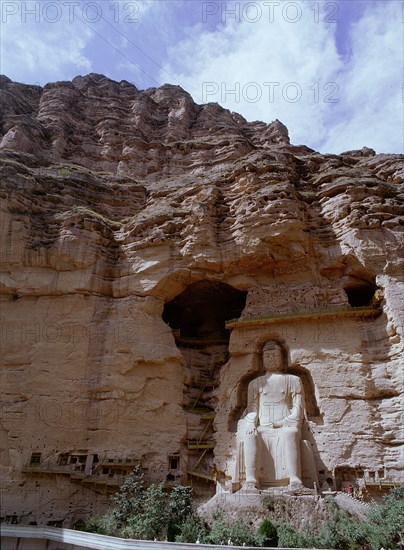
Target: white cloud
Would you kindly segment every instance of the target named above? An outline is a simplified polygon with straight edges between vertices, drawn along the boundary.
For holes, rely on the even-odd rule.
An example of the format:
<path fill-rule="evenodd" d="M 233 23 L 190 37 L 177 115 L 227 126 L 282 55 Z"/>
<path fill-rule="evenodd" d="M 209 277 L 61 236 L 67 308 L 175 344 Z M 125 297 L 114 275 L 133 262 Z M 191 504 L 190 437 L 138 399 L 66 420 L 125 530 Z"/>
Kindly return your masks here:
<path fill-rule="evenodd" d="M 335 37 L 335 24 L 317 20 L 309 3 L 301 3 L 300 20 L 292 24 L 295 14 L 291 11 L 282 17 L 281 8 L 274 12 L 273 24 L 265 13 L 255 24 L 243 18 L 236 21 L 231 17 L 221 28 L 208 32 L 202 24 L 190 30 L 188 39 L 178 44 L 169 51 L 169 61 L 166 67 L 194 97 L 196 101 L 217 101 L 227 108 L 239 112 L 249 120 L 259 119 L 269 122 L 277 117 L 288 126 L 293 144 L 303 143 L 326 152 L 338 152 L 367 145 L 381 151 L 401 151 L 403 146 L 402 139 L 403 113 L 400 99 L 401 87 L 403 27 L 398 2 L 370 3 L 362 19 L 350 30 L 352 56 L 347 60 L 338 54 Z M 273 87 L 274 95 L 270 99 L 268 82 L 280 83 Z M 259 101 L 251 101 L 259 90 L 263 94 Z M 302 95 L 293 103 L 297 93 Z"/>
<path fill-rule="evenodd" d="M 92 31 L 76 17 L 70 22 L 68 12 L 65 8 L 59 12 L 55 9 L 51 10 L 51 4 L 58 6 L 56 2 L 48 3 L 49 8 L 45 11 L 39 2 L 3 2 L 1 47 L 2 53 L 1 71 L 15 81 L 43 84 L 50 81 L 61 79 L 66 80 L 75 76 L 80 71 L 89 72 L 91 68 L 91 62 L 85 54 L 85 49 L 92 37 Z M 13 5 L 17 8 L 15 13 L 5 13 L 3 7 Z"/>
<path fill-rule="evenodd" d="M 323 144 L 325 150 L 333 149 L 339 151 L 349 148 L 357 148 L 367 145 L 379 152 L 403 152 L 404 126 L 404 107 L 402 94 L 403 52 L 404 27 L 400 15 L 400 3 L 393 2 L 374 5 L 353 27 L 351 33 L 351 59 L 344 68 L 342 98 L 340 109 L 340 119 L 335 121 L 330 134 Z"/>
<path fill-rule="evenodd" d="M 21 82 L 44 84 L 50 81 L 71 79 L 78 74 L 85 74 L 93 71 L 103 73 L 118 80 L 122 78 L 135 79 L 144 85 L 158 85 L 159 81 L 154 78 L 160 69 L 158 61 L 154 62 L 155 54 L 152 47 L 157 43 L 159 28 L 156 28 L 156 22 L 164 23 L 163 13 L 177 6 L 178 2 L 169 3 L 151 0 L 135 0 L 134 2 L 105 0 L 97 0 L 91 3 L 84 0 L 25 0 L 21 2 L 14 0 L 0 0 L 2 26 L 1 45 L 2 56 L 1 71 L 12 79 Z"/>

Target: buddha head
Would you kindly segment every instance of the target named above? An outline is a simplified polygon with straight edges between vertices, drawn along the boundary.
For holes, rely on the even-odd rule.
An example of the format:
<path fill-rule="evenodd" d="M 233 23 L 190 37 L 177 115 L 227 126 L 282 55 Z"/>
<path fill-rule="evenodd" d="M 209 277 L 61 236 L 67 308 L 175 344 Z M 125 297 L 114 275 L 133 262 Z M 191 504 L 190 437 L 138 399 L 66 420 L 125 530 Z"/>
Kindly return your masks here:
<path fill-rule="evenodd" d="M 264 344 L 262 351 L 262 358 L 264 370 L 267 372 L 285 372 L 286 368 L 285 367 L 284 354 L 281 346 L 278 342 L 274 341 L 269 341 Z"/>

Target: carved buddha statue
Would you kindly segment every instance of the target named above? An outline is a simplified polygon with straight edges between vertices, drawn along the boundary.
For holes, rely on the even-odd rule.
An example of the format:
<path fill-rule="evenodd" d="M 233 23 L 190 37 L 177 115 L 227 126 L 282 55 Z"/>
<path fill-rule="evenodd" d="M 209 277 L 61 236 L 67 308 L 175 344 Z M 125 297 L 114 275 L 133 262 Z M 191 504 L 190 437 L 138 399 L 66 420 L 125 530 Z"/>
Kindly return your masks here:
<path fill-rule="evenodd" d="M 298 376 L 285 373 L 285 366 L 281 346 L 275 342 L 270 341 L 265 344 L 262 350 L 262 358 L 265 374 L 251 381 L 248 386 L 248 404 L 242 418 L 238 423 L 237 435 L 239 452 L 238 461 L 238 477 L 240 481 L 244 479 L 246 488 L 254 488 L 258 485 L 274 482 L 287 483 L 292 487 L 298 487 L 302 486 L 301 475 L 301 430 L 303 421 L 305 417 L 303 392 L 301 380 Z"/>

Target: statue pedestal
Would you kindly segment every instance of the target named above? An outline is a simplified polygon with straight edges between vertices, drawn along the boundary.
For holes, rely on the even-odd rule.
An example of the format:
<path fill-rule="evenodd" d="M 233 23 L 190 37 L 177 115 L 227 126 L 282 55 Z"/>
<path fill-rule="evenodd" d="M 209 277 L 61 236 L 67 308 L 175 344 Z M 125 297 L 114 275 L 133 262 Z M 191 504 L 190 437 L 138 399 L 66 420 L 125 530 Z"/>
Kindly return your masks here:
<path fill-rule="evenodd" d="M 255 512 L 260 512 L 264 511 L 263 505 L 264 495 L 256 489 L 249 489 L 245 490 L 242 490 L 232 493 L 219 492 L 207 502 L 198 508 L 198 512 L 203 516 L 212 516 L 217 509 L 221 509 L 227 511 L 232 511 L 240 509 L 249 509 Z"/>
<path fill-rule="evenodd" d="M 258 483 L 258 487 L 253 486 L 246 483 L 242 486 L 239 482 L 231 484 L 231 489 L 228 491 L 223 490 L 222 486 L 218 486 L 217 491 L 221 494 L 261 494 L 266 495 L 270 494 L 279 495 L 283 494 L 296 496 L 303 495 L 316 495 L 317 493 L 314 488 L 308 488 L 303 485 L 297 484 L 289 485 L 289 479 L 280 480 L 266 483 Z"/>
<path fill-rule="evenodd" d="M 302 485 L 300 486 L 290 486 L 275 488 L 269 488 L 259 491 L 264 496 L 272 495 L 277 496 L 283 495 L 292 496 L 311 496 L 316 497 L 318 496 L 315 489 L 311 489 L 306 487 Z"/>
<path fill-rule="evenodd" d="M 220 491 L 207 502 L 198 508 L 198 512 L 208 523 L 213 521 L 214 516 L 218 509 L 222 510 L 231 517 L 241 517 L 246 521 L 257 517 L 263 519 L 268 516 L 268 497 L 275 500 L 279 497 L 284 503 L 286 498 L 293 502 L 300 501 L 302 506 L 314 510 L 319 498 L 315 493 L 314 489 L 308 489 L 304 487 L 297 489 L 291 489 L 288 487 L 272 487 L 264 490 L 252 489 L 242 489 L 233 493 Z"/>
<path fill-rule="evenodd" d="M 274 488 L 287 488 L 289 484 L 289 477 L 285 479 L 268 482 L 265 482 L 260 484 L 260 489 L 263 490 Z"/>

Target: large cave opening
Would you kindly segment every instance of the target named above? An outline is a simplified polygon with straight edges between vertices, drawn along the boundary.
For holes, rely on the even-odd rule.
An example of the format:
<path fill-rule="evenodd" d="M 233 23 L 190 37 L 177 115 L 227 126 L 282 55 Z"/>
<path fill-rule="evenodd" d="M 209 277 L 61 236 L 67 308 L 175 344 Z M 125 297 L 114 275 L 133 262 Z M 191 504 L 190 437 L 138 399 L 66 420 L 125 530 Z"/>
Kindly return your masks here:
<path fill-rule="evenodd" d="M 225 322 L 231 319 L 238 318 L 245 306 L 247 293 L 236 289 L 225 283 L 205 280 L 193 283 L 180 294 L 166 304 L 163 314 L 163 320 L 173 329 L 179 330 L 182 338 L 213 340 L 229 339 L 229 332 L 225 328 Z"/>
<path fill-rule="evenodd" d="M 221 282 L 204 280 L 193 283 L 180 294 L 166 304 L 163 313 L 163 319 L 173 330 L 177 347 L 183 356 L 184 378 L 182 404 L 186 416 L 187 434 L 179 453 L 181 457 L 181 466 L 180 479 L 193 487 L 194 497 L 202 503 L 214 495 L 216 483 L 214 463 L 214 451 L 216 440 L 214 420 L 218 398 L 217 390 L 219 386 L 221 369 L 229 359 L 229 332 L 225 326 L 226 321 L 240 317 L 246 303 L 247 293 L 236 289 L 229 285 Z"/>

